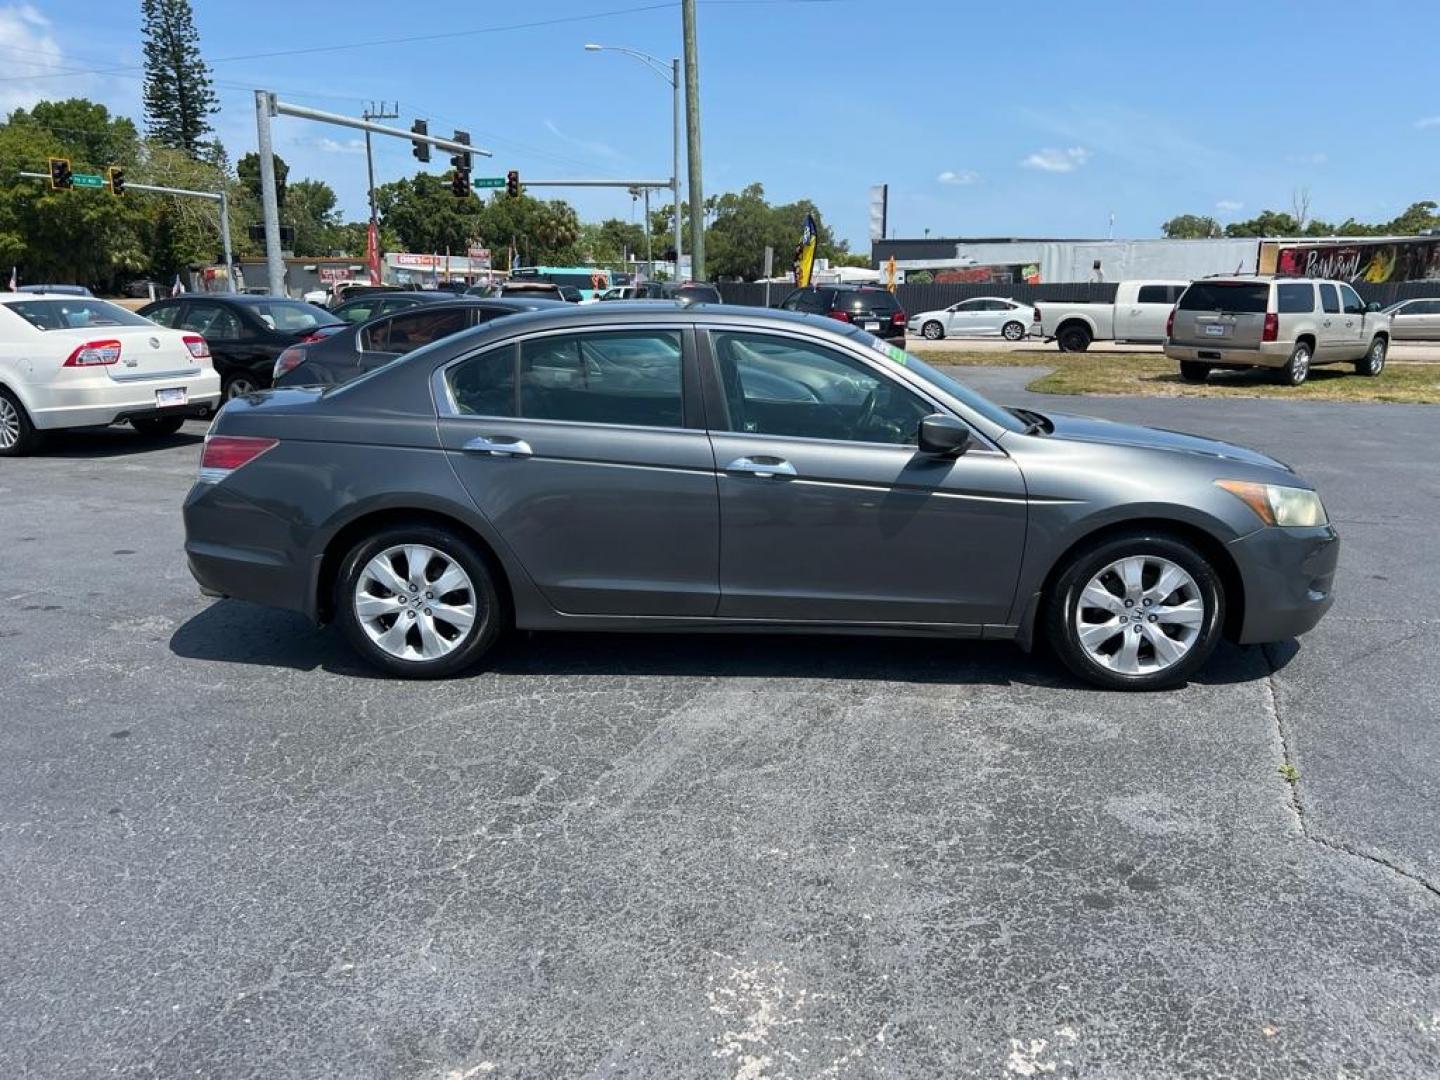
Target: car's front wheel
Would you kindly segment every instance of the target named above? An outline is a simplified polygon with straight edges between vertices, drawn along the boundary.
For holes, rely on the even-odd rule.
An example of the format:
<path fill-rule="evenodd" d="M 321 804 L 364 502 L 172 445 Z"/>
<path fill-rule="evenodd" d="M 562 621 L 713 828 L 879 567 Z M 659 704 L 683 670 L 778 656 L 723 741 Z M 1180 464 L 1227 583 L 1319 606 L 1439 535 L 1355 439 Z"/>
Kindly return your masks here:
<path fill-rule="evenodd" d="M 21 402 L 7 389 L 0 387 L 0 456 L 22 456 L 31 452 L 40 441 L 40 437 Z"/>
<path fill-rule="evenodd" d="M 419 525 L 390 527 L 357 544 L 345 557 L 337 577 L 334 600 L 335 617 L 350 644 L 375 667 L 407 678 L 436 678 L 452 675 L 474 664 L 494 644 L 502 625 L 502 608 L 493 573 L 484 557 L 465 538 L 443 527 Z"/>
<path fill-rule="evenodd" d="M 1046 603 L 1046 636 L 1062 662 L 1078 677 L 1109 690 L 1161 690 L 1184 682 L 1208 659 L 1219 639 L 1224 617 L 1224 591 L 1218 573 L 1198 550 L 1185 540 L 1160 533 L 1140 531 L 1110 537 L 1077 553 L 1063 569 Z"/>
<path fill-rule="evenodd" d="M 1004 323 L 1001 333 L 1005 340 L 1012 342 L 1017 342 L 1023 339 L 1026 334 L 1026 327 L 1021 322 L 1015 321 Z"/>
<path fill-rule="evenodd" d="M 941 323 L 935 320 L 931 320 L 924 323 L 921 331 L 924 338 L 928 340 L 938 340 L 944 337 L 944 330 Z"/>
<path fill-rule="evenodd" d="M 1387 343 L 1385 338 L 1377 336 L 1372 342 L 1364 358 L 1355 363 L 1355 369 L 1358 375 L 1370 377 L 1379 376 L 1385 367 L 1387 352 Z"/>

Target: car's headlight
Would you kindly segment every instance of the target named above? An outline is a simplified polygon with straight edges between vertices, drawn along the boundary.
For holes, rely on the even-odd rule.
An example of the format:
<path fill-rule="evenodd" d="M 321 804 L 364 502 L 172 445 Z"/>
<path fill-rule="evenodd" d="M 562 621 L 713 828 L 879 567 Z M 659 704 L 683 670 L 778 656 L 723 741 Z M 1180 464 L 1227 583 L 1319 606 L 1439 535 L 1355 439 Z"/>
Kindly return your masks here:
<path fill-rule="evenodd" d="M 1236 480 L 1216 480 L 1216 484 L 1239 498 L 1248 505 L 1267 526 L 1300 527 L 1325 525 L 1329 520 L 1318 493 L 1309 489 Z"/>

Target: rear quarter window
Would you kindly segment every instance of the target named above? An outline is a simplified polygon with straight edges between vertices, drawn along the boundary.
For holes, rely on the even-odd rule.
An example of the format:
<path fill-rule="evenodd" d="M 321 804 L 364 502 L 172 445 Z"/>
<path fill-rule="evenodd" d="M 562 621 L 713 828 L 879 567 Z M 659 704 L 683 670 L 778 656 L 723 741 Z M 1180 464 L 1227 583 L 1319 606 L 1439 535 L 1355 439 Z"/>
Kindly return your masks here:
<path fill-rule="evenodd" d="M 1195 282 L 1181 296 L 1178 306 L 1182 311 L 1205 311 L 1244 314 L 1255 313 L 1262 314 L 1267 311 L 1270 287 L 1268 282 Z"/>
<path fill-rule="evenodd" d="M 1313 285 L 1306 283 L 1282 283 L 1277 286 L 1277 309 L 1279 313 L 1312 313 L 1315 306 Z"/>
<path fill-rule="evenodd" d="M 1137 302 L 1143 304 L 1165 304 L 1172 303 L 1170 288 L 1164 285 L 1146 285 L 1139 288 L 1137 296 Z"/>

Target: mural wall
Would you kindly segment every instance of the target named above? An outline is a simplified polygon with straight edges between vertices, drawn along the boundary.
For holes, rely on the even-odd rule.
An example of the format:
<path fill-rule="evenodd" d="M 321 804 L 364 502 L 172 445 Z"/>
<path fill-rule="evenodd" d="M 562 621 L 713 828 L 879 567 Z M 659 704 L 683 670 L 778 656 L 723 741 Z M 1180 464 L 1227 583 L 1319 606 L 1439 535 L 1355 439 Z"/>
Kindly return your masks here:
<path fill-rule="evenodd" d="M 1440 280 L 1440 238 L 1395 241 L 1358 241 L 1346 243 L 1297 244 L 1286 242 L 1262 241 L 1259 262 L 1259 273 L 1338 279 L 1355 283 L 1379 283 Z"/>

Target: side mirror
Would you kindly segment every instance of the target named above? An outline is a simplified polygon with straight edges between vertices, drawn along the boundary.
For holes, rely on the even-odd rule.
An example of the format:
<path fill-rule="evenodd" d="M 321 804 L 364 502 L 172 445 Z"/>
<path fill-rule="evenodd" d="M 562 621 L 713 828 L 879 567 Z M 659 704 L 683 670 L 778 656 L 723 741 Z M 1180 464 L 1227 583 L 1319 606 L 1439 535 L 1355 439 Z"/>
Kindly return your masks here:
<path fill-rule="evenodd" d="M 1378 312 L 1382 310 L 1382 306 L 1377 302 L 1371 301 L 1366 307 L 1365 311 L 1372 313 Z"/>
<path fill-rule="evenodd" d="M 918 436 L 918 446 L 921 453 L 947 457 L 956 457 L 964 453 L 968 447 L 971 436 L 969 427 L 954 417 L 937 413 L 923 417 L 919 423 Z"/>

